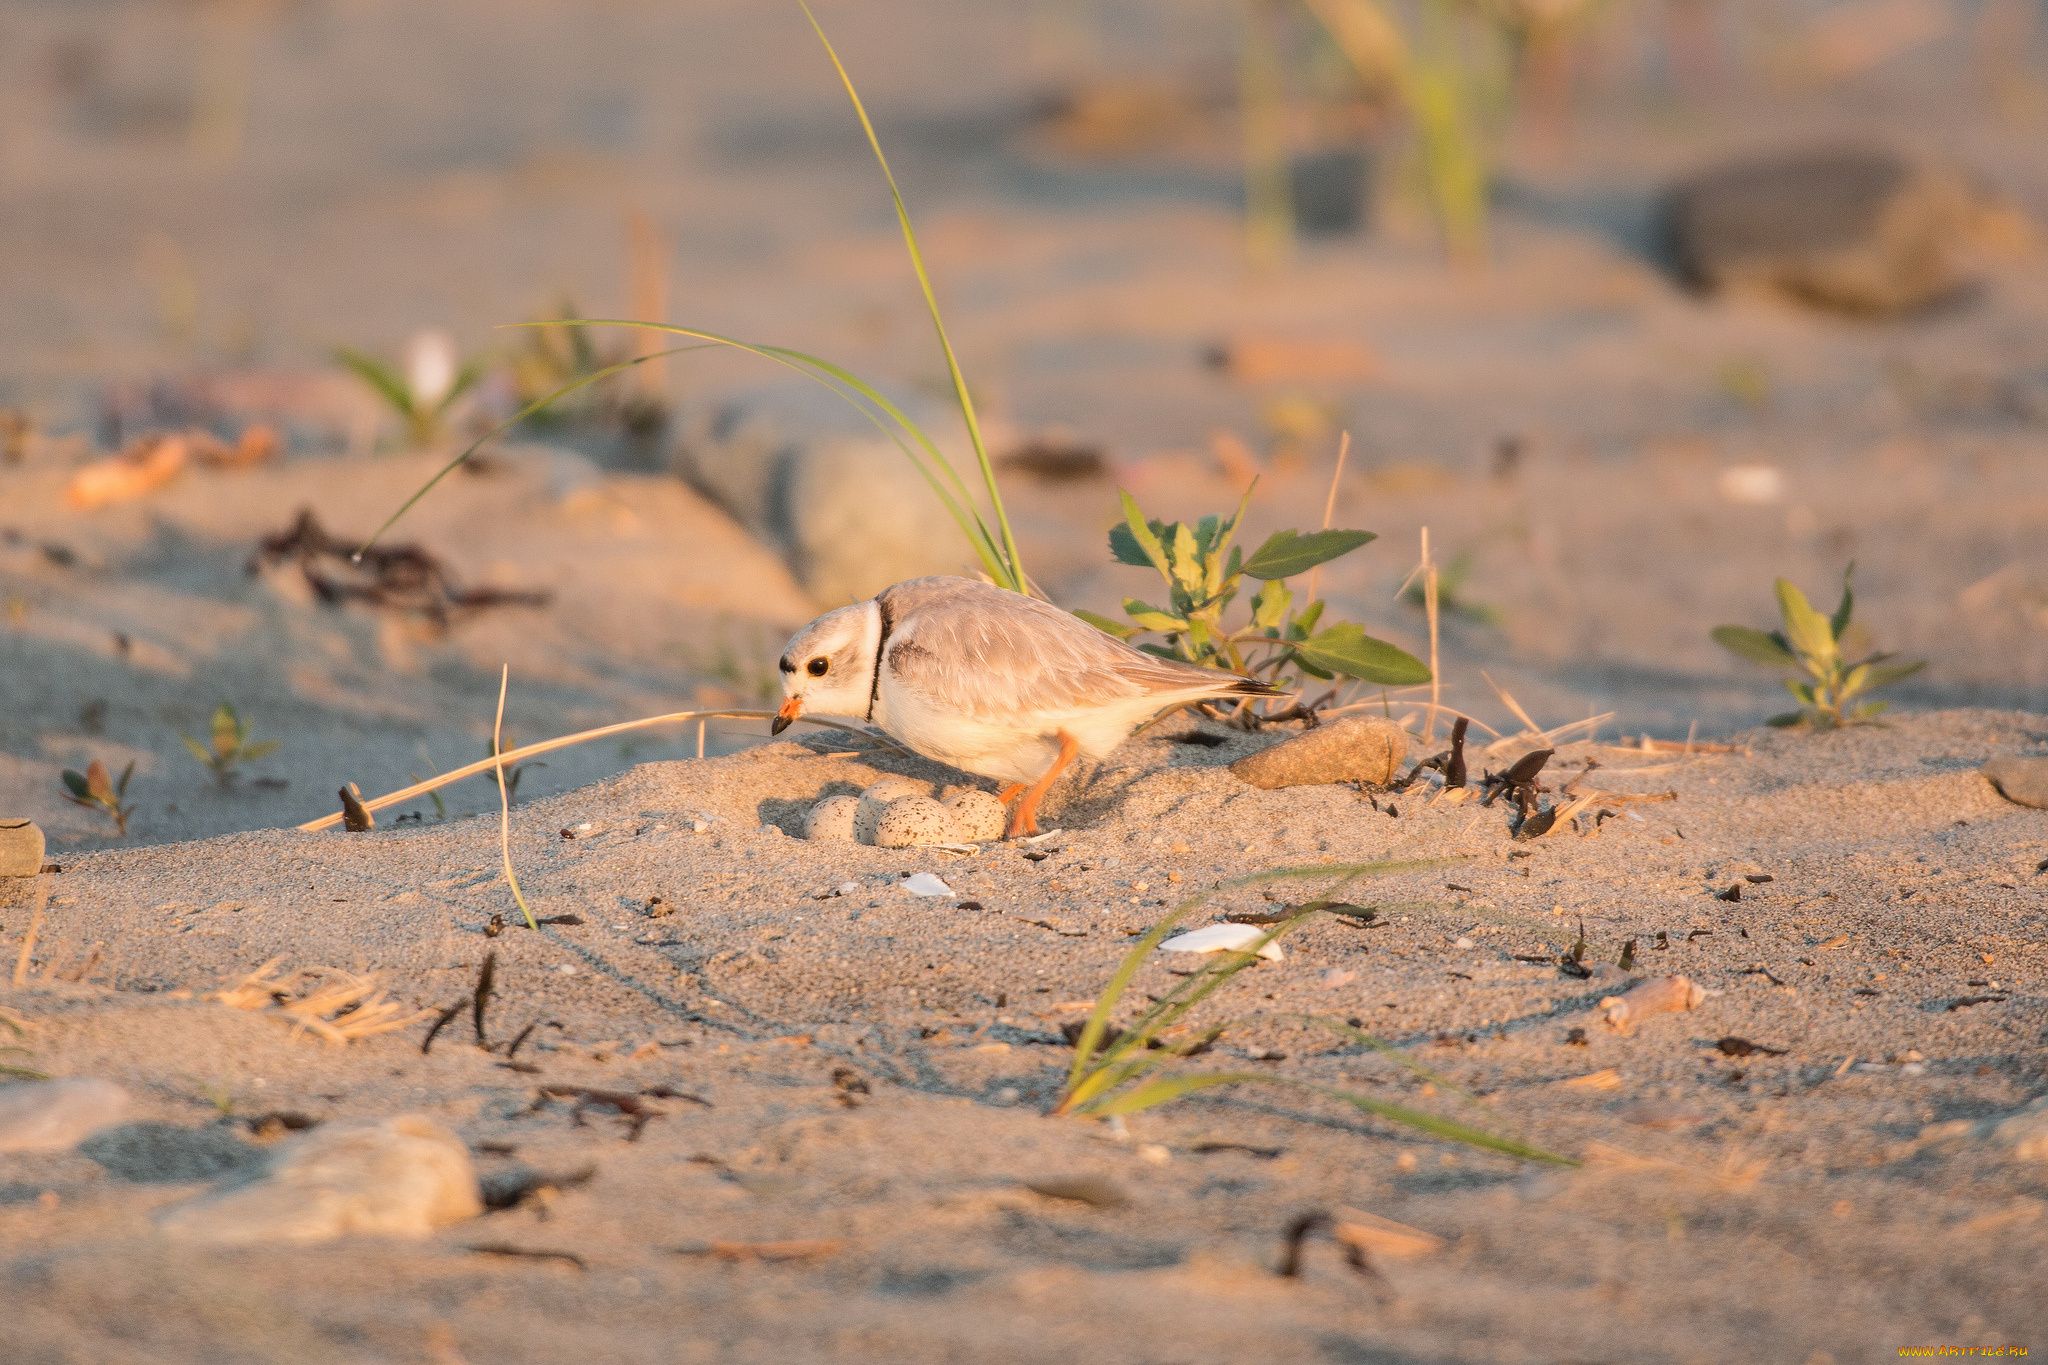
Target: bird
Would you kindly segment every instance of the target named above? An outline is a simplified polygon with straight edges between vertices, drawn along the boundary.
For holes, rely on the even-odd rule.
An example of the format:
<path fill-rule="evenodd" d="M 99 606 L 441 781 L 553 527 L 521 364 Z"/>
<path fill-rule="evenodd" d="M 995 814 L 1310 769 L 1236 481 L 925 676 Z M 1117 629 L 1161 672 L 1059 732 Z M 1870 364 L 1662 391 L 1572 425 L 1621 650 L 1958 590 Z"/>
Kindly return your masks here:
<path fill-rule="evenodd" d="M 1277 688 L 1245 676 L 1143 652 L 1041 599 L 961 576 L 930 576 L 901 581 L 868 600 L 829 611 L 794 634 L 777 662 L 785 698 L 770 729 L 777 735 L 803 715 L 814 713 L 865 721 L 927 758 L 1006 784 L 998 796 L 1010 809 L 1005 838 L 1038 833 L 1036 809 L 1051 784 L 1079 753 L 1100 760 L 1117 747 L 1139 722 L 1166 708 L 1212 698 L 1279 695 Z"/>

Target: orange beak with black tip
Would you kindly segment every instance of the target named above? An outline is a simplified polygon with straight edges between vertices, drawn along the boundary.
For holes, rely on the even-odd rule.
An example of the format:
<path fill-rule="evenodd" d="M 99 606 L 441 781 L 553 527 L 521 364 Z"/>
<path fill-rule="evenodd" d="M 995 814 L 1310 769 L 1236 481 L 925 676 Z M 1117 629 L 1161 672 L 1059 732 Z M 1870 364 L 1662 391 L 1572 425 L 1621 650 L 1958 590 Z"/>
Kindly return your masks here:
<path fill-rule="evenodd" d="M 771 724 L 771 735 L 779 735 L 802 714 L 803 704 L 801 697 L 790 697 L 783 702 Z"/>

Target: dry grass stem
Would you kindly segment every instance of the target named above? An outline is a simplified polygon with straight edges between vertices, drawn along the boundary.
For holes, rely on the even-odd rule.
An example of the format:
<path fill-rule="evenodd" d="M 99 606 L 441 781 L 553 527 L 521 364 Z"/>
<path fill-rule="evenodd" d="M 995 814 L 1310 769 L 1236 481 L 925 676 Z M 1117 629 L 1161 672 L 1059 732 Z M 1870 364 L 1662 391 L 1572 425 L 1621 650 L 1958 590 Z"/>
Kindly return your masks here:
<path fill-rule="evenodd" d="M 1335 502 L 1341 478 L 1346 462 L 1351 439 L 1349 431 L 1345 429 L 1340 436 L 1339 451 L 1328 494 L 1321 529 L 1327 531 L 1333 518 Z M 1320 568 L 1320 563 L 1310 570 L 1307 598 L 1311 602 L 1319 600 L 1318 583 Z"/>
<path fill-rule="evenodd" d="M 1481 675 L 1503 703 L 1526 726 L 1526 733 L 1541 738 L 1542 730 L 1512 696 L 1503 689 L 1484 670 L 1480 670 Z"/>
<path fill-rule="evenodd" d="M 1439 575 L 1430 553 L 1428 526 L 1423 526 L 1420 533 L 1424 580 L 1425 603 L 1430 643 L 1431 698 L 1426 720 L 1424 738 L 1426 743 L 1434 742 L 1434 730 L 1440 703 L 1441 678 L 1439 662 L 1439 602 L 1438 597 Z"/>
<path fill-rule="evenodd" d="M 49 873 L 40 873 L 36 878 L 36 889 L 31 921 L 22 945 L 12 978 L 12 985 L 18 988 L 25 985 L 33 952 L 43 920 L 45 908 L 51 890 L 52 878 Z"/>
<path fill-rule="evenodd" d="M 477 761 L 413 785 L 361 803 L 365 812 L 374 812 L 427 793 L 495 768 L 500 760 L 511 765 L 529 757 L 632 730 L 710 718 L 772 719 L 775 713 L 768 711 L 738 710 L 676 712 L 610 725 L 538 742 Z M 898 753 L 908 753 L 870 730 L 806 716 L 797 722 L 837 729 L 876 741 L 882 747 Z M 342 823 L 343 813 L 337 812 L 297 826 L 302 832 L 317 832 Z"/>
<path fill-rule="evenodd" d="M 242 978 L 237 984 L 210 996 L 231 1008 L 258 1011 L 292 1024 L 294 1032 L 315 1032 L 334 1046 L 344 1046 L 352 1040 L 407 1028 L 435 1013 L 427 1009 L 412 1010 L 385 996 L 382 984 L 374 974 L 358 976 L 329 968 L 307 968 L 271 976 L 282 958 L 273 958 Z M 334 979 L 294 998 L 294 985 L 302 976 L 328 975 Z"/>
<path fill-rule="evenodd" d="M 1646 753 L 1676 753 L 1686 755 L 1709 754 L 1740 754 L 1750 756 L 1750 747 L 1746 745 L 1723 744 L 1708 742 L 1695 742 L 1691 737 L 1698 727 L 1695 720 L 1686 742 L 1655 740 L 1646 733 L 1633 743 L 1624 736 L 1621 743 L 1611 747 Z"/>
<path fill-rule="evenodd" d="M 675 1254 L 707 1257 L 730 1262 L 752 1261 L 775 1262 L 821 1259 L 837 1254 L 846 1244 L 841 1240 L 805 1239 L 754 1243 L 717 1241 L 699 1245 L 674 1248 Z"/>
<path fill-rule="evenodd" d="M 646 320 L 667 321 L 670 293 L 669 261 L 672 245 L 647 212 L 635 206 L 626 214 L 627 260 L 633 316 Z M 666 397 L 668 377 L 667 357 L 658 354 L 661 334 L 650 330 L 633 333 L 634 356 L 645 362 L 635 377 L 642 395 L 658 401 Z"/>
<path fill-rule="evenodd" d="M 495 775 L 501 799 L 501 853 L 505 876 L 516 902 L 530 929 L 538 930 L 538 925 L 523 896 L 509 852 L 509 792 L 504 773 L 504 756 L 502 752 L 502 720 L 510 669 L 508 664 L 501 667 L 501 686 L 494 726 L 492 747 L 495 764 Z"/>

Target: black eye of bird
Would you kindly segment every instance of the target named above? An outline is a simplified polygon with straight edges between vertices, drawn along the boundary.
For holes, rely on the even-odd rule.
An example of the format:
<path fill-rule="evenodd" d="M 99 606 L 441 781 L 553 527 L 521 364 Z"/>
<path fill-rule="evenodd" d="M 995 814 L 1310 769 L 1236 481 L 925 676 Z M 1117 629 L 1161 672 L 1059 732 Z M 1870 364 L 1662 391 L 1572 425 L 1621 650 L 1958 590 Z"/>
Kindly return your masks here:
<path fill-rule="evenodd" d="M 807 670 L 810 675 L 816 677 L 821 677 L 828 671 L 829 663 L 826 657 L 821 656 L 812 658 L 807 665 Z"/>

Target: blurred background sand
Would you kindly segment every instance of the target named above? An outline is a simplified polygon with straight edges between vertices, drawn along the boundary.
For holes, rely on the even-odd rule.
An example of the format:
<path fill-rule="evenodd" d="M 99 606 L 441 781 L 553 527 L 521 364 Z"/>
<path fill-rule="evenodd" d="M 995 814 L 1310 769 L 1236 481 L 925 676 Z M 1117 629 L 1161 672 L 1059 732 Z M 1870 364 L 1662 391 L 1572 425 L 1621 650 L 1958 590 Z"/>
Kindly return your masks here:
<path fill-rule="evenodd" d="M 824 3 L 818 11 L 869 104 L 921 233 L 965 372 L 1008 450 L 1033 443 L 1100 462 L 1004 471 L 1029 569 L 1059 603 L 1108 611 L 1152 584 L 1103 552 L 1121 486 L 1163 518 L 1226 513 L 1255 472 L 1250 534 L 1319 521 L 1343 429 L 1353 437 L 1335 518 L 1382 538 L 1321 575 L 1334 609 L 1421 654 L 1422 613 L 1396 598 L 1427 525 L 1439 562 L 1470 561 L 1442 646 L 1448 699 L 1506 725 L 1482 667 L 1545 725 L 1614 711 L 1603 733 L 1724 734 L 1783 708 L 1776 682 L 1707 641 L 1720 621 L 1770 624 L 1775 574 L 1830 602 L 1850 559 L 1875 643 L 1934 660 L 1899 702 L 2037 708 L 2048 665 L 2048 272 L 2023 243 L 1969 253 L 1963 289 L 1900 317 L 1857 317 L 1745 292 L 1702 298 L 1677 284 L 1656 231 L 1659 194 L 1687 173 L 1782 151 L 1869 146 L 1958 168 L 2021 218 L 2048 219 L 2043 20 L 2032 0 L 1616 1 L 1589 12 L 1482 109 L 1492 163 L 1487 260 L 1448 265 L 1401 109 L 1363 89 L 1306 10 L 1049 0 L 1038 4 Z M 493 369 L 457 410 L 441 449 L 515 405 L 516 323 L 570 307 L 591 316 L 647 315 L 827 356 L 933 414 L 945 410 L 946 377 L 879 178 L 826 58 L 794 6 L 727 3 L 334 5 L 330 3 L 7 5 L 0 23 L 0 393 L 15 458 L 0 469 L 0 809 L 38 818 L 60 848 L 109 842 L 110 825 L 58 799 L 60 769 L 135 761 L 133 838 L 149 842 L 299 821 L 328 810 L 343 780 L 379 792 L 483 754 L 500 663 L 513 670 L 507 725 L 518 740 L 670 709 L 757 701 L 785 633 L 833 598 L 785 543 L 749 531 L 676 475 L 765 422 L 782 445 L 817 452 L 856 428 L 755 358 L 698 351 L 614 383 L 662 419 L 531 425 L 434 493 L 393 535 L 437 554 L 465 584 L 551 592 L 550 606 L 478 609 L 441 631 L 410 613 L 319 603 L 289 569 L 244 575 L 254 545 L 308 507 L 338 536 L 366 534 L 436 465 L 332 355 L 340 345 L 391 358 L 429 328 Z M 281 432 L 284 458 L 256 471 L 193 469 L 147 497 L 88 512 L 63 501 L 76 468 L 153 432 L 205 426 L 228 438 L 254 421 Z M 1248 233 L 1239 74 L 1246 23 L 1271 20 L 1288 66 L 1276 127 L 1298 191 L 1292 249 Z M 943 572 L 968 567 L 953 531 L 896 468 L 846 463 L 853 529 L 893 527 L 894 547 L 851 545 L 853 560 Z M 182 748 L 224 698 L 281 748 L 220 789 Z M 560 753 L 523 777 L 522 795 L 564 789 L 641 759 L 694 753 L 694 731 Z M 707 736 L 713 752 L 746 743 L 759 727 L 730 721 Z M 481 808 L 493 794 L 477 783 L 451 791 L 450 811 Z"/>

